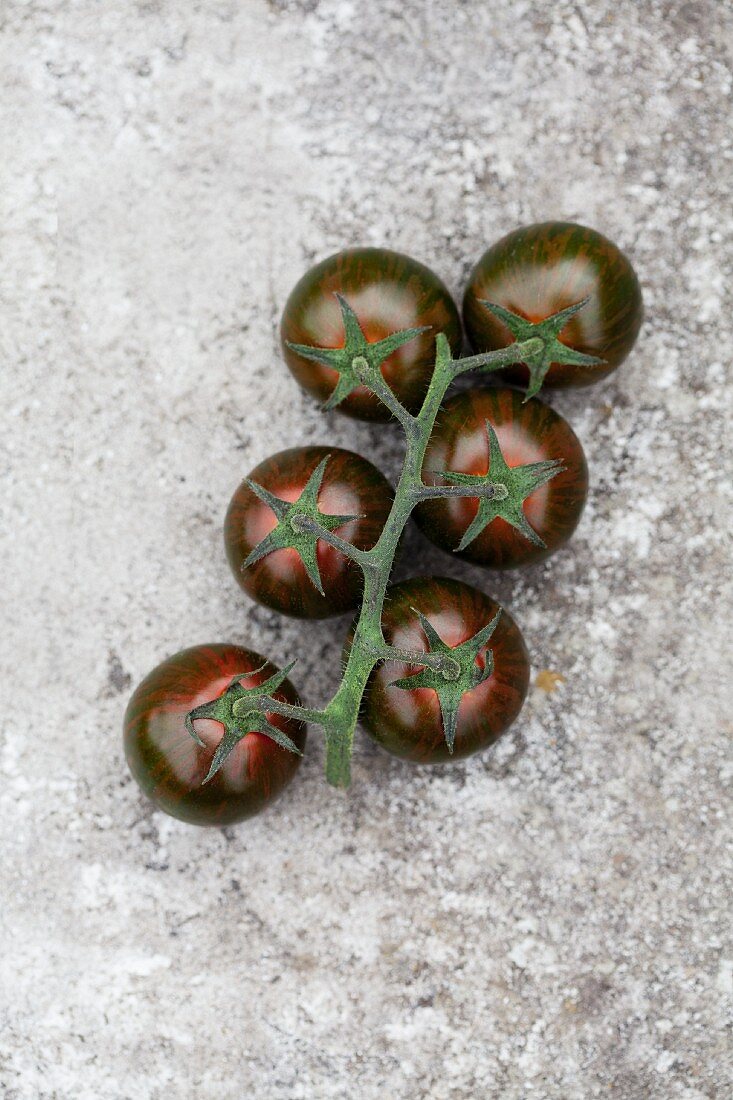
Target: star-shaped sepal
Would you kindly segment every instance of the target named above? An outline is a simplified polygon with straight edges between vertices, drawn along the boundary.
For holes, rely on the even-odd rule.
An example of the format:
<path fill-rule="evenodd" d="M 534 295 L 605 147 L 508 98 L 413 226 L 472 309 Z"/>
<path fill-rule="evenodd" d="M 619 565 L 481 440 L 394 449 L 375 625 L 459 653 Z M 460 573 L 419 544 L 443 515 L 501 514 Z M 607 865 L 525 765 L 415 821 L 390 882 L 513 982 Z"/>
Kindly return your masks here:
<path fill-rule="evenodd" d="M 469 639 L 454 648 L 446 644 L 424 614 L 417 609 L 412 608 L 419 619 L 428 644 L 428 653 L 441 655 L 444 660 L 436 662 L 437 667 L 425 667 L 418 673 L 393 681 L 390 686 L 406 690 L 412 690 L 419 687 L 432 689 L 436 692 L 440 705 L 444 735 L 450 754 L 454 751 L 459 706 L 464 694 L 477 687 L 492 675 L 494 664 L 491 650 L 485 650 L 483 668 L 476 663 L 476 659 L 494 632 L 501 616 L 501 609 L 490 622 Z"/>
<path fill-rule="evenodd" d="M 202 747 L 207 747 L 195 729 L 194 722 L 198 719 L 210 719 L 222 723 L 225 732 L 215 751 L 209 771 L 203 783 L 209 782 L 218 771 L 238 743 L 249 733 L 258 732 L 270 738 L 282 747 L 298 755 L 302 755 L 301 751 L 288 735 L 271 723 L 267 717 L 268 703 L 287 677 L 295 662 L 292 662 L 255 687 L 246 689 L 241 682 L 243 678 L 255 675 L 263 669 L 265 665 L 251 672 L 241 673 L 232 678 L 226 690 L 217 698 L 192 709 L 185 717 L 185 726 L 192 738 Z"/>
<path fill-rule="evenodd" d="M 323 531 L 329 532 L 363 516 L 359 515 L 334 515 L 321 513 L 318 503 L 318 496 L 330 456 L 326 456 L 312 473 L 299 498 L 294 502 L 285 501 L 249 478 L 245 481 L 253 493 L 274 512 L 278 522 L 274 529 L 254 547 L 242 565 L 243 570 L 248 568 L 276 549 L 293 548 L 298 552 L 309 578 L 322 597 L 324 592 L 317 559 L 317 542 Z"/>
<path fill-rule="evenodd" d="M 500 305 L 482 299 L 480 303 L 499 319 L 509 330 L 519 343 L 539 336 L 542 341 L 542 346 L 534 356 L 528 356 L 525 363 L 529 371 L 529 382 L 524 401 L 536 395 L 541 388 L 545 377 L 552 364 L 575 365 L 598 365 L 606 362 L 601 358 L 579 352 L 561 342 L 558 337 L 567 322 L 587 304 L 590 298 L 586 298 L 562 310 L 539 322 L 533 323 Z"/>
<path fill-rule="evenodd" d="M 327 411 L 334 408 L 359 386 L 364 385 L 375 394 L 380 387 L 380 383 L 385 384 L 381 374 L 381 366 L 392 353 L 427 330 L 430 326 L 398 331 L 376 342 L 368 341 L 352 308 L 341 294 L 335 292 L 341 311 L 344 329 L 344 345 L 340 348 L 322 348 L 288 342 L 288 348 L 305 358 L 324 364 L 338 373 L 339 378 L 324 407 Z"/>
<path fill-rule="evenodd" d="M 534 545 L 545 548 L 544 541 L 528 522 L 523 510 L 523 503 L 534 491 L 551 480 L 566 468 L 557 460 L 540 461 L 510 468 L 504 458 L 495 430 L 487 419 L 486 424 L 489 452 L 489 471 L 482 476 L 450 471 L 441 471 L 440 476 L 451 484 L 475 488 L 479 502 L 476 514 L 456 548 L 457 553 L 463 551 L 495 518 L 500 517 L 518 531 Z"/>

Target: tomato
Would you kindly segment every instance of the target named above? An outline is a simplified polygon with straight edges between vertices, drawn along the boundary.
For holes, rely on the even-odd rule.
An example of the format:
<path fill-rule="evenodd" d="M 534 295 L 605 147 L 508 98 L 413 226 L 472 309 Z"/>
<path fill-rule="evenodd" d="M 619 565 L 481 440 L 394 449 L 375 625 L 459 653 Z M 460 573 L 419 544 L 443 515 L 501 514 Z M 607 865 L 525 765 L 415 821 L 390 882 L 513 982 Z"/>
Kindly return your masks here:
<path fill-rule="evenodd" d="M 594 230 L 572 223 L 548 222 L 517 229 L 488 249 L 472 270 L 463 303 L 464 322 L 471 345 L 478 351 L 496 350 L 514 341 L 509 329 L 481 303 L 487 300 L 535 323 L 588 297 L 589 301 L 562 328 L 559 341 L 577 352 L 602 358 L 606 363 L 590 365 L 552 363 L 543 384 L 559 387 L 592 384 L 614 371 L 629 353 L 637 337 L 643 317 L 642 297 L 636 274 L 628 259 L 612 242 Z M 522 363 L 501 370 L 502 378 L 526 386 L 530 374 Z"/>
<path fill-rule="evenodd" d="M 480 509 L 479 497 L 448 497 L 421 502 L 412 514 L 424 534 L 436 545 L 473 563 L 494 568 L 514 567 L 539 561 L 550 555 L 568 540 L 578 524 L 588 490 L 588 472 L 582 445 L 566 420 L 549 406 L 534 398 L 524 402 L 521 393 L 501 387 L 461 391 L 448 400 L 439 412 L 423 463 L 423 481 L 428 485 L 449 483 L 439 473 L 452 470 L 465 475 L 488 475 L 489 482 L 520 481 L 519 497 L 529 492 L 518 505 L 509 499 L 485 503 L 482 517 L 488 524 L 458 551 Z M 490 442 L 487 421 L 494 430 L 496 442 L 509 470 L 502 477 L 500 456 L 490 460 Z M 467 485 L 473 479 L 454 479 Z"/>
<path fill-rule="evenodd" d="M 370 549 L 378 539 L 394 500 L 392 487 L 377 468 L 357 454 L 337 447 L 309 446 L 289 449 L 274 455 L 257 466 L 235 491 L 227 512 L 224 530 L 226 553 L 235 578 L 247 594 L 257 602 L 285 614 L 306 618 L 323 618 L 352 609 L 359 603 L 363 584 L 362 571 L 341 552 L 320 539 L 301 537 L 298 548 L 276 548 L 245 569 L 246 559 L 265 538 L 272 538 L 275 527 L 291 535 L 286 521 L 281 527 L 273 507 L 278 508 L 278 501 L 295 502 L 302 498 L 312 478 L 318 479 L 318 467 L 326 461 L 316 498 L 321 517 L 341 538 L 364 550 Z M 247 482 L 254 482 L 279 500 L 262 500 Z M 330 517 L 337 516 L 342 522 L 335 527 Z M 323 595 L 315 585 L 322 583 Z"/>
<path fill-rule="evenodd" d="M 435 336 L 442 331 L 447 337 L 455 356 L 460 353 L 462 341 L 460 315 L 445 285 L 429 268 L 405 255 L 383 248 L 357 248 L 341 251 L 311 268 L 296 285 L 288 298 L 280 325 L 285 360 L 296 379 L 310 393 L 323 402 L 333 394 L 340 374 L 327 364 L 305 357 L 287 345 L 294 344 L 330 349 L 345 347 L 345 322 L 336 292 L 341 293 L 351 307 L 369 344 L 374 343 L 400 331 L 429 325 L 428 330 L 395 350 L 383 363 L 382 374 L 396 396 L 412 412 L 418 411 L 431 377 L 435 360 Z M 362 385 L 356 385 L 336 407 L 341 411 L 358 419 L 388 421 L 391 414 L 376 396 Z"/>
<path fill-rule="evenodd" d="M 206 779 L 225 730 L 220 722 L 205 718 L 195 721 L 195 732 L 204 744 L 197 744 L 185 724 L 186 715 L 194 708 L 222 697 L 234 678 L 241 675 L 241 686 L 250 689 L 262 684 L 278 672 L 276 667 L 251 650 L 228 644 L 216 644 L 187 648 L 162 662 L 137 686 L 129 702 L 124 721 L 124 744 L 126 759 L 134 778 L 156 807 L 190 824 L 223 826 L 249 818 L 271 803 L 290 782 L 299 766 L 301 757 L 262 732 L 249 732 L 238 741 L 212 779 Z M 300 721 L 268 713 L 269 723 L 288 737 L 302 753 L 306 739 L 306 726 Z M 272 694 L 283 702 L 298 704 L 298 698 L 292 683 L 286 678 Z"/>
<path fill-rule="evenodd" d="M 423 678 L 419 667 L 392 660 L 377 665 L 371 675 L 363 702 L 362 721 L 369 735 L 388 752 L 414 762 L 430 764 L 466 757 L 492 744 L 511 725 L 521 710 L 529 683 L 529 658 L 520 630 L 510 615 L 484 593 L 460 581 L 433 577 L 414 578 L 389 587 L 382 617 L 385 642 L 404 650 L 423 652 L 438 645 L 430 640 L 418 613 L 422 613 L 444 644 L 452 648 L 467 642 L 499 616 L 487 642 L 479 647 L 475 661 L 477 679 L 489 672 L 488 678 L 464 694 L 458 706 L 452 755 L 446 738 L 445 715 L 437 692 L 431 687 L 419 686 L 412 689 L 395 686 L 395 681 Z"/>

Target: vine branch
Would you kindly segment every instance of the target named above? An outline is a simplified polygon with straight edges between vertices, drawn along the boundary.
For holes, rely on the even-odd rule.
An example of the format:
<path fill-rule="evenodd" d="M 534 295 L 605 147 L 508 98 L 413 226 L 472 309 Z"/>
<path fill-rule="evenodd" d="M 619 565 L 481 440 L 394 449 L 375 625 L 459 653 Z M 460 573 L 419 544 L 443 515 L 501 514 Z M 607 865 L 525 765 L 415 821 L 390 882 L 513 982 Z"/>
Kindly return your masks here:
<path fill-rule="evenodd" d="M 316 541 L 323 540 L 357 564 L 365 575 L 363 596 L 339 686 L 324 710 L 294 705 L 273 696 L 269 683 L 249 693 L 236 684 L 229 690 L 236 699 L 203 705 L 186 718 L 190 733 L 198 740 L 193 724 L 196 717 L 215 717 L 225 725 L 224 749 L 217 753 L 218 767 L 241 735 L 244 718 L 269 737 L 279 733 L 267 720 L 267 714 L 276 714 L 321 726 L 325 733 L 327 781 L 338 787 L 349 786 L 353 738 L 363 694 L 374 666 L 380 661 L 397 661 L 423 670 L 394 683 L 398 687 L 431 687 L 439 697 L 446 741 L 452 751 L 461 696 L 491 674 L 493 660 L 488 650 L 484 669 L 480 669 L 475 658 L 494 630 L 498 616 L 473 638 L 452 648 L 444 644 L 424 615 L 417 612 L 428 644 L 425 652 L 412 652 L 387 644 L 382 633 L 381 615 L 396 551 L 411 512 L 419 501 L 444 497 L 478 498 L 479 510 L 460 547 L 472 539 L 499 514 L 530 539 L 537 538 L 520 509 L 526 496 L 561 470 L 559 463 L 536 463 L 531 466 L 509 468 L 504 461 L 491 425 L 487 424 L 491 468 L 486 476 L 444 472 L 448 484 L 426 485 L 422 479 L 423 462 L 438 411 L 453 380 L 468 371 L 492 372 L 515 363 L 524 363 L 531 373 L 527 397 L 538 391 L 551 362 L 579 362 L 579 354 L 559 343 L 558 335 L 565 322 L 586 303 L 582 302 L 536 324 L 489 303 L 484 303 L 512 332 L 516 340 L 506 347 L 454 360 L 446 336 L 437 334 L 435 366 L 420 412 L 413 416 L 396 397 L 380 370 L 386 358 L 425 329 L 406 330 L 369 344 L 349 303 L 338 294 L 344 325 L 344 347 L 335 349 L 290 345 L 299 354 L 330 366 L 340 376 L 326 407 L 334 407 L 359 385 L 366 386 L 390 411 L 405 431 L 405 458 L 392 506 L 376 545 L 364 552 L 334 533 L 335 528 L 357 517 L 325 515 L 319 511 L 318 494 L 327 459 L 314 471 L 298 502 L 284 502 L 251 481 L 249 486 L 277 514 L 278 526 L 249 554 L 245 568 L 273 550 L 289 545 L 299 551 L 312 583 L 323 592 L 316 557 Z M 279 686 L 289 668 L 272 685 Z"/>

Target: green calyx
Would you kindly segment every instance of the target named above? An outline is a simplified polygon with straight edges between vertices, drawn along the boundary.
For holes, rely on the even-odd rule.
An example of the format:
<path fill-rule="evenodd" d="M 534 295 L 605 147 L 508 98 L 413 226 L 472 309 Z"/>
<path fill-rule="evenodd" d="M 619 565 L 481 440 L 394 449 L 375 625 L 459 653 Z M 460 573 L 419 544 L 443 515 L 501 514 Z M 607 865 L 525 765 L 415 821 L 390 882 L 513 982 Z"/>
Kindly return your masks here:
<path fill-rule="evenodd" d="M 493 655 L 490 650 L 486 650 L 483 669 L 476 662 L 479 653 L 493 634 L 501 615 L 501 611 L 485 626 L 472 637 L 454 648 L 446 644 L 423 613 L 413 607 L 413 610 L 418 617 L 427 640 L 429 654 L 442 654 L 445 659 L 439 668 L 425 667 L 418 673 L 393 681 L 390 686 L 406 690 L 412 690 L 419 687 L 432 689 L 437 694 L 440 706 L 445 739 L 450 753 L 454 751 L 459 705 L 465 693 L 471 691 L 490 677 L 493 671 Z"/>
<path fill-rule="evenodd" d="M 474 489 L 479 502 L 477 513 L 456 548 L 457 552 L 463 551 L 495 518 L 500 517 L 536 546 L 544 547 L 545 543 L 529 524 L 523 510 L 523 503 L 536 489 L 548 482 L 565 468 L 560 462 L 554 460 L 537 462 L 509 468 L 504 457 L 495 430 L 487 419 L 486 426 L 489 449 L 489 469 L 486 475 L 474 475 L 443 470 L 439 475 L 453 485 Z"/>
<path fill-rule="evenodd" d="M 586 298 L 539 322 L 533 323 L 497 304 L 482 299 L 481 304 L 499 319 L 509 330 L 519 343 L 538 337 L 542 344 L 533 352 L 525 353 L 523 360 L 529 371 L 529 383 L 525 397 L 525 402 L 539 392 L 551 364 L 599 365 L 605 361 L 601 358 L 576 351 L 561 342 L 558 337 L 568 321 L 586 305 L 590 299 Z"/>
<path fill-rule="evenodd" d="M 300 496 L 295 502 L 284 501 L 250 479 L 246 482 L 249 487 L 274 513 L 278 520 L 276 527 L 252 550 L 241 568 L 246 569 L 274 550 L 288 548 L 295 549 L 301 558 L 309 579 L 320 594 L 324 594 L 317 558 L 317 542 L 322 535 L 361 517 L 357 515 L 331 515 L 322 513 L 319 508 L 318 496 L 330 456 L 326 456 L 314 470 Z"/>
<path fill-rule="evenodd" d="M 365 336 L 354 311 L 343 296 L 336 293 L 341 310 L 344 329 L 344 347 L 335 349 L 288 343 L 289 348 L 303 357 L 326 365 L 339 374 L 338 382 L 324 406 L 327 411 L 334 408 L 359 386 L 365 385 L 374 392 L 374 383 L 381 374 L 381 366 L 392 353 L 427 330 L 429 326 L 400 331 L 378 341 L 370 343 Z"/>
<path fill-rule="evenodd" d="M 239 674 L 232 679 L 224 692 L 217 698 L 192 709 L 185 717 L 185 726 L 192 738 L 202 747 L 207 747 L 196 731 L 194 724 L 197 719 L 211 719 L 224 726 L 224 734 L 215 751 L 209 771 L 203 782 L 208 783 L 218 771 L 238 743 L 249 733 L 258 732 L 270 738 L 282 747 L 299 755 L 303 755 L 290 737 L 268 720 L 267 714 L 278 702 L 271 697 L 283 683 L 295 663 L 294 661 L 254 688 L 245 688 L 240 681 L 245 677 L 255 675 L 265 667 L 249 672 Z"/>

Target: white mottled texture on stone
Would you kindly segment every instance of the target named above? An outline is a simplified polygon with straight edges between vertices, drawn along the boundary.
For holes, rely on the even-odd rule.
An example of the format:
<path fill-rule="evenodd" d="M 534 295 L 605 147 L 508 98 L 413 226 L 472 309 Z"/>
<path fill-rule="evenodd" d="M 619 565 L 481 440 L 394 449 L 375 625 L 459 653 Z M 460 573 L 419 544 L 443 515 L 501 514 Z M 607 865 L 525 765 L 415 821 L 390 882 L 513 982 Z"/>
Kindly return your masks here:
<path fill-rule="evenodd" d="M 727 1100 L 733 1093 L 730 1023 L 733 963 L 730 933 L 730 507 L 733 8 L 723 1 L 599 0 L 590 3 L 464 0 L 178 0 L 5 0 L 0 7 L 2 460 L 2 920 L 0 1090 L 3 1100 L 495 1100 Z M 323 414 L 295 385 L 278 354 L 277 321 L 289 289 L 310 263 L 350 243 L 387 244 L 427 262 L 459 293 L 471 264 L 488 244 L 516 225 L 556 216 L 595 225 L 629 252 L 642 279 L 648 315 L 635 352 L 615 376 L 594 389 L 550 397 L 584 441 L 593 478 L 589 505 L 573 543 L 543 566 L 496 576 L 451 561 L 411 530 L 399 574 L 436 571 L 477 583 L 508 604 L 525 633 L 539 680 L 516 727 L 494 751 L 441 771 L 409 768 L 359 738 L 348 795 L 326 788 L 317 732 L 297 781 L 272 811 L 234 830 L 195 830 L 152 811 L 126 772 L 120 724 L 130 687 L 162 657 L 195 641 L 244 641 L 281 663 L 299 654 L 294 680 L 308 702 L 325 701 L 336 683 L 345 622 L 295 623 L 253 606 L 235 587 L 222 552 L 221 519 L 239 479 L 273 450 L 327 441 L 364 452 L 394 478 L 401 456 L 400 432 Z"/>

